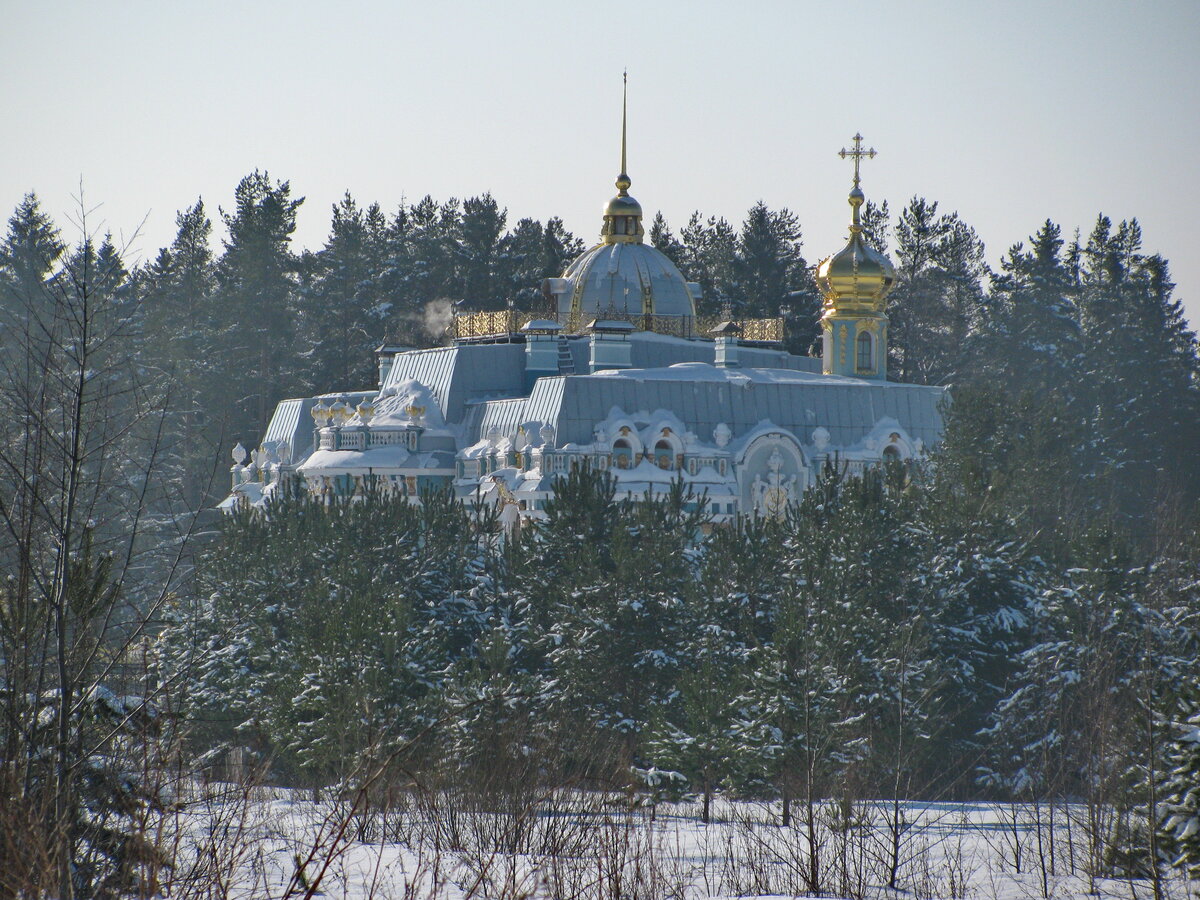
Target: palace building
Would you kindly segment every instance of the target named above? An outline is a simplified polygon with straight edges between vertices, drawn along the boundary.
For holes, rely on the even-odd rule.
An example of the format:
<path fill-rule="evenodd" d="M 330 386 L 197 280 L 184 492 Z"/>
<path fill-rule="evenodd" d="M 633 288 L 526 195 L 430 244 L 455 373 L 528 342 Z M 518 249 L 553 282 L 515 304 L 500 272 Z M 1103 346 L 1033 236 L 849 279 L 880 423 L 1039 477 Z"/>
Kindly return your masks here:
<path fill-rule="evenodd" d="M 941 436 L 943 388 L 888 382 L 886 297 L 896 277 L 891 262 L 863 241 L 860 162 L 875 155 L 856 134 L 853 149 L 840 152 L 854 163 L 849 242 L 818 265 L 815 276 L 823 299 L 823 358 L 799 356 L 783 351 L 783 319 L 706 322 L 695 315 L 699 291 L 664 254 L 645 242 L 642 206 L 629 195 L 624 116 L 617 193 L 605 206 L 599 242 L 543 285 L 546 309 L 525 315 L 513 309 L 456 315 L 448 332 L 451 345 L 428 349 L 379 348 L 379 385 L 282 401 L 256 451 L 235 448 L 231 495 L 221 505 L 262 504 L 276 491 L 293 489 L 348 497 L 374 487 L 419 501 L 422 492 L 449 486 L 461 499 L 496 503 L 506 523 L 539 517 L 559 475 L 582 463 L 613 474 L 619 498 L 665 491 L 676 478 L 707 499 L 716 522 L 742 515 L 778 516 L 802 494 L 828 459 L 857 472 L 886 460 L 919 458 Z"/>

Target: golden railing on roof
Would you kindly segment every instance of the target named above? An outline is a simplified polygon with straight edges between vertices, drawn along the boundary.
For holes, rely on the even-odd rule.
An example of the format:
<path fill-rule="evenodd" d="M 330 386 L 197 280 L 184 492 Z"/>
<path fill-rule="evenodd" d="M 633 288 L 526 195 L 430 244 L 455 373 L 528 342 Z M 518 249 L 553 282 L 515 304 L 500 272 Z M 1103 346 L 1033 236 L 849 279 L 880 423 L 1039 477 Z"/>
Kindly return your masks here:
<path fill-rule="evenodd" d="M 453 339 L 475 339 L 516 335 L 524 322 L 536 317 L 531 313 L 509 310 L 474 312 L 455 315 L 448 331 Z M 719 317 L 635 315 L 626 317 L 636 330 L 684 338 L 705 338 L 724 319 Z M 741 330 L 740 337 L 742 341 L 760 343 L 782 343 L 785 336 L 784 319 L 780 318 L 732 320 Z M 566 315 L 562 331 L 566 334 L 583 334 L 590 319 L 584 319 L 577 311 Z"/>
<path fill-rule="evenodd" d="M 770 318 L 768 319 L 734 319 L 730 320 L 740 329 L 739 339 L 743 341 L 769 343 L 782 343 L 785 336 L 785 326 L 783 318 Z M 709 335 L 724 319 L 720 317 L 707 317 L 697 320 L 696 331 L 698 335 Z"/>
<path fill-rule="evenodd" d="M 455 339 L 465 339 L 491 337 L 516 334 L 524 321 L 529 319 L 529 315 L 510 309 L 496 311 L 486 311 L 457 314 L 453 317 L 449 331 L 450 336 Z"/>
<path fill-rule="evenodd" d="M 783 343 L 785 336 L 785 320 L 781 318 L 771 318 L 767 319 L 751 319 L 743 320 L 738 323 L 742 329 L 741 340 L 756 342 L 766 342 Z"/>

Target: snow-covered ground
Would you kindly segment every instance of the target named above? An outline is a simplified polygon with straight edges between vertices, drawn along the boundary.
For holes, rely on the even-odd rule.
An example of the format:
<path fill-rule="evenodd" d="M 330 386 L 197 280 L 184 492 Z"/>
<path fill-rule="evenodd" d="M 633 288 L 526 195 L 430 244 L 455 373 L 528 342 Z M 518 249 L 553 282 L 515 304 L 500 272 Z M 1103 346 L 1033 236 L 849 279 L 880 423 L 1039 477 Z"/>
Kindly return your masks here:
<path fill-rule="evenodd" d="M 187 864 L 175 871 L 172 896 L 383 898 L 607 898 L 850 897 L 979 898 L 1154 897 L 1150 880 L 1089 876 L 1089 870 L 1105 862 L 1106 850 L 1090 838 L 1108 823 L 1105 811 L 1074 807 L 1053 810 L 985 804 L 865 804 L 849 810 L 827 806 L 816 810 L 817 865 L 814 871 L 804 807 L 796 808 L 792 827 L 780 827 L 780 804 L 716 801 L 712 823 L 701 823 L 698 804 L 680 803 L 630 809 L 623 797 L 571 792 L 543 796 L 533 813 L 527 797 L 503 796 L 481 805 L 477 795 L 401 794 L 365 815 L 350 815 L 350 802 L 315 802 L 302 794 L 258 789 L 246 795 L 234 789 L 188 805 L 181 821 Z M 1187 898 L 1189 885 L 1174 876 L 1161 884 L 1164 898 Z M 894 864 L 898 891 L 886 889 Z"/>

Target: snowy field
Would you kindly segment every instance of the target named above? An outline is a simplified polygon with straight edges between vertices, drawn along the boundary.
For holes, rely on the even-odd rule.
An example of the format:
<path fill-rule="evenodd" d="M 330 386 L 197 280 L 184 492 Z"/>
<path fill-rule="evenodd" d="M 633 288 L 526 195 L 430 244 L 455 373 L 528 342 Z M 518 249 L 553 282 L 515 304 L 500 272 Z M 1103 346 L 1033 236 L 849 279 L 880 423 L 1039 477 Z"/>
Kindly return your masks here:
<path fill-rule="evenodd" d="M 534 813 L 527 798 L 498 797 L 485 804 L 464 794 L 402 795 L 364 815 L 352 813 L 349 802 L 318 802 L 295 792 L 231 789 L 185 805 L 180 836 L 185 864 L 176 869 L 167 895 L 186 897 L 269 898 L 316 896 L 335 898 L 701 898 L 768 897 L 1058 898 L 1092 896 L 1134 899 L 1155 896 L 1150 879 L 1112 877 L 1114 857 L 1091 835 L 1114 826 L 1104 811 L 1069 806 L 1056 809 L 980 804 L 862 804 L 848 810 L 827 806 L 814 810 L 812 833 L 801 805 L 791 827 L 779 827 L 780 804 L 716 802 L 711 824 L 701 823 L 698 804 L 680 803 L 630 808 L 624 797 L 572 792 L 540 798 Z M 1163 898 L 1187 898 L 1189 885 L 1172 876 L 1160 885 Z M 894 866 L 896 889 L 886 888 Z"/>

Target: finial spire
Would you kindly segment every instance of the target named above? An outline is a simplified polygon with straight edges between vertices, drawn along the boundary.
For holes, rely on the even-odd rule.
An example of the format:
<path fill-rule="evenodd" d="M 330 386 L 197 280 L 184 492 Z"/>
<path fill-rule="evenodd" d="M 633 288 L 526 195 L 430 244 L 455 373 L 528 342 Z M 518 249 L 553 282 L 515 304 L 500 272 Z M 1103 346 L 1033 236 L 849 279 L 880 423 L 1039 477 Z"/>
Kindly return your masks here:
<path fill-rule="evenodd" d="M 843 147 L 838 154 L 842 159 L 851 158 L 854 163 L 854 180 L 849 199 L 852 209 L 852 217 L 851 230 L 853 234 L 861 231 L 860 208 L 865 199 L 860 186 L 860 163 L 863 158 L 874 158 L 877 154 L 874 148 L 867 150 L 862 149 L 863 138 L 859 132 L 854 137 L 854 150 L 848 150 Z"/>
<path fill-rule="evenodd" d="M 631 185 L 631 180 L 627 173 L 627 68 L 623 73 L 622 133 L 621 138 L 621 160 L 620 171 L 616 183 L 620 196 L 626 196 L 628 189 Z"/>

